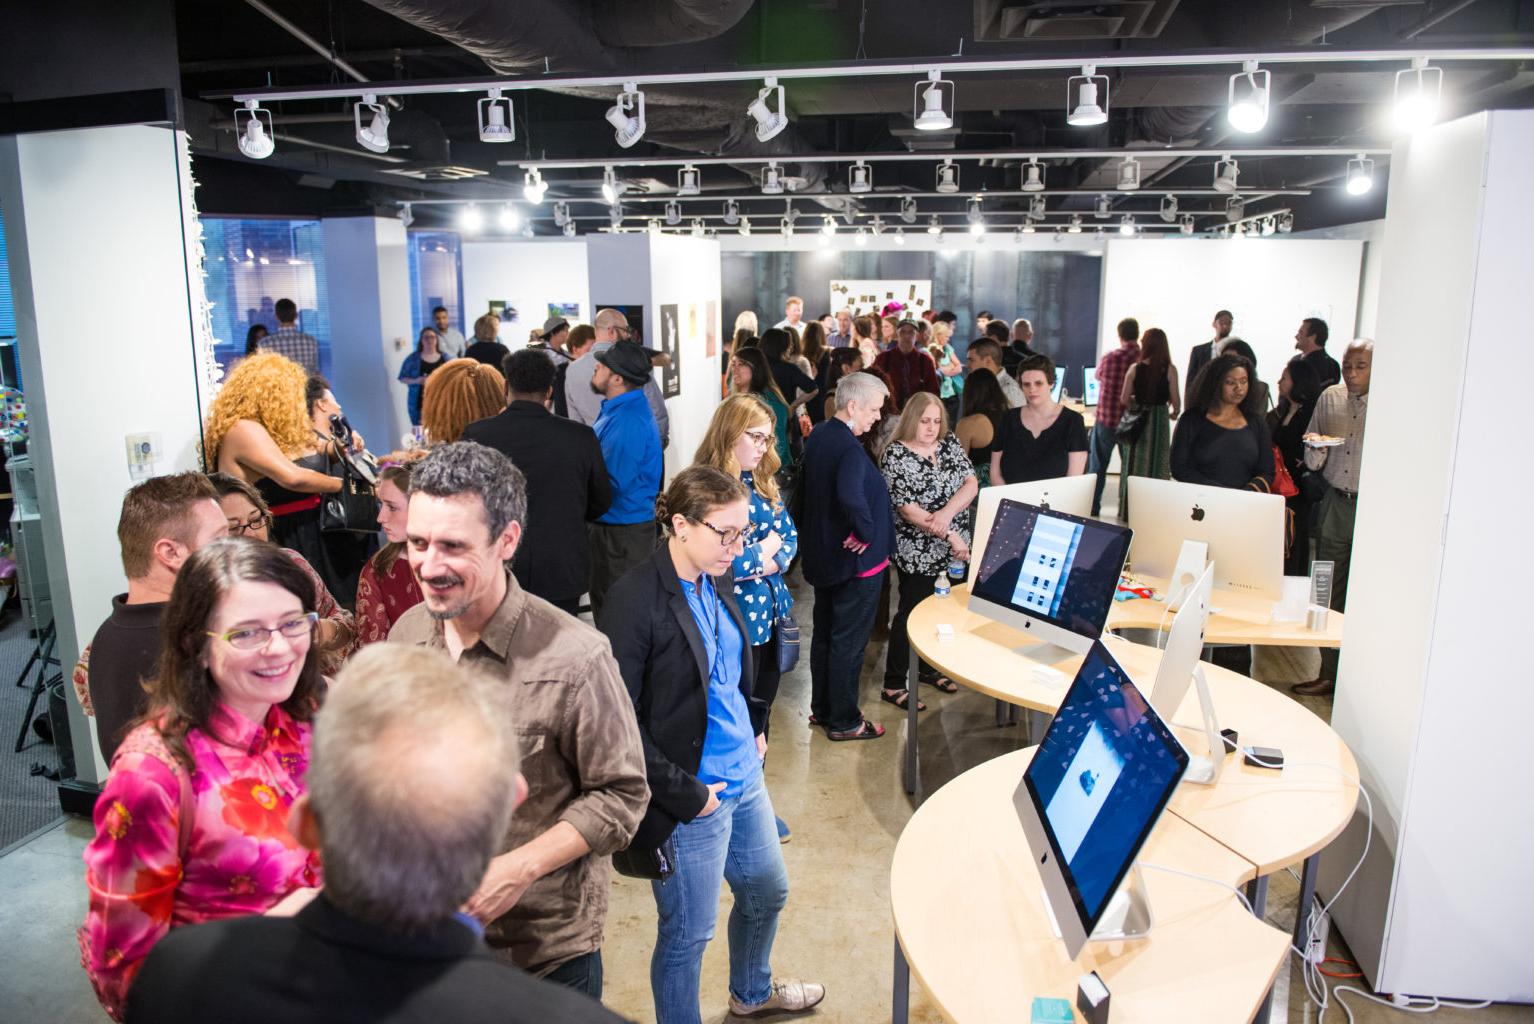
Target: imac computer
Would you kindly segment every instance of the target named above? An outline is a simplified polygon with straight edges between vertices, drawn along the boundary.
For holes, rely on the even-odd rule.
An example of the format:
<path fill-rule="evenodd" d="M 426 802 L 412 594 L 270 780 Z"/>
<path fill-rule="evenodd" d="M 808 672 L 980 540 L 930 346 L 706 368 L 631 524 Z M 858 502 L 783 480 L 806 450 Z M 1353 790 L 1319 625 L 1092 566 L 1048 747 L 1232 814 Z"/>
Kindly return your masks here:
<path fill-rule="evenodd" d="M 1088 941 L 1138 937 L 1150 929 L 1150 908 L 1132 865 L 1188 767 L 1189 757 L 1169 727 L 1100 640 L 1093 644 L 1015 791 L 1013 801 L 1043 883 L 1045 903 L 1073 960 Z"/>
<path fill-rule="evenodd" d="M 1191 685 L 1196 681 L 1207 757 L 1193 756 L 1184 781 L 1210 785 L 1217 781 L 1226 751 L 1220 733 L 1200 660 L 1213 586 L 1213 566 L 1206 566 L 1199 576 L 1184 587 L 1180 605 L 1165 639 L 1165 644 L 1150 695 L 1151 702 L 1166 721 L 1172 722 Z"/>
<path fill-rule="evenodd" d="M 1024 646 L 1019 653 L 1048 665 L 1070 655 L 1085 653 L 1102 634 L 1130 544 L 1131 532 L 1122 526 L 1048 510 L 1008 499 L 1000 500 L 985 545 L 983 560 L 979 561 L 971 582 L 969 610 L 1026 632 L 1043 643 Z"/>
<path fill-rule="evenodd" d="M 1056 372 L 1056 379 L 1051 388 L 1052 401 L 1060 402 L 1064 387 L 1067 373 L 1067 369 L 1063 367 L 1057 367 Z"/>
<path fill-rule="evenodd" d="M 1084 382 L 1084 405 L 1091 407 L 1098 405 L 1100 384 L 1095 375 L 1095 367 L 1090 367 L 1083 368 Z"/>
<path fill-rule="evenodd" d="M 1089 516 L 1095 482 L 1095 476 L 1085 474 L 1023 483 L 985 487 L 980 491 L 971 551 L 971 566 L 979 566 L 982 562 L 985 544 L 1001 499 L 1008 499 L 1047 510 L 1085 518 Z"/>
<path fill-rule="evenodd" d="M 1207 543 L 1207 559 L 1214 564 L 1214 587 L 1278 601 L 1282 591 L 1285 502 L 1280 495 L 1133 476 L 1128 481 L 1129 524 L 1136 538 L 1131 560 L 1135 572 L 1169 579 L 1175 569 L 1184 540 Z"/>

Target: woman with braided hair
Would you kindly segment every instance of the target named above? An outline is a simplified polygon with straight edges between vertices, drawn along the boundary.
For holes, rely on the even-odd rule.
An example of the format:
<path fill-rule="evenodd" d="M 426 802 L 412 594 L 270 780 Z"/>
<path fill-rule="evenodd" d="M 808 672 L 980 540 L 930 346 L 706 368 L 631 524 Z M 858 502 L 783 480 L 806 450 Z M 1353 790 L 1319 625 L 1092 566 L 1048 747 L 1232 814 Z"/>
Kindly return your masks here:
<path fill-rule="evenodd" d="M 429 443 L 435 445 L 454 442 L 460 439 L 465 427 L 470 423 L 496 415 L 506 407 L 505 381 L 501 373 L 494 367 L 470 358 L 460 358 L 449 362 L 429 377 L 424 388 L 421 418 Z"/>

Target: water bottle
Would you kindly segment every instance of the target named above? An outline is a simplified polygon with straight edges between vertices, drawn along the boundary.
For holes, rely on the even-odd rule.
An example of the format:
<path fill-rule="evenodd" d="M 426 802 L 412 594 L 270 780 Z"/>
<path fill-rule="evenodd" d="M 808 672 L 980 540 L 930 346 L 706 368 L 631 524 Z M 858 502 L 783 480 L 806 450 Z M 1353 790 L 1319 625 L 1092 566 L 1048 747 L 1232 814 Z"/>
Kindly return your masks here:
<path fill-rule="evenodd" d="M 950 587 L 964 583 L 967 570 L 965 563 L 955 558 L 950 564 L 948 572 Z"/>
<path fill-rule="evenodd" d="M 950 583 L 947 575 L 941 573 L 936 576 L 934 586 L 934 597 L 942 599 L 949 597 L 950 593 Z"/>

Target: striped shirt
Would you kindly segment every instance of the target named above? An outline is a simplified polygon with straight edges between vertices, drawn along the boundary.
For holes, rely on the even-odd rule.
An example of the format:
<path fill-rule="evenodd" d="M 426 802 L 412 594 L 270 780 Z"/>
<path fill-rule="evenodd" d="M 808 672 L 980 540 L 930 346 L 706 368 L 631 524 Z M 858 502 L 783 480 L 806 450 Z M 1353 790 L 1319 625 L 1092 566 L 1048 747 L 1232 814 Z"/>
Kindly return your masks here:
<path fill-rule="evenodd" d="M 317 343 L 313 337 L 299 330 L 294 325 L 280 325 L 278 329 L 260 342 L 261 351 L 271 352 L 281 355 L 303 366 L 308 374 L 317 374 L 319 370 Z"/>
<path fill-rule="evenodd" d="M 1344 383 L 1329 386 L 1319 397 L 1306 432 L 1343 438 L 1342 444 L 1328 448 L 1304 447 L 1304 464 L 1312 470 L 1320 470 L 1327 483 L 1334 488 L 1353 495 L 1358 493 L 1368 394 L 1352 396 Z"/>

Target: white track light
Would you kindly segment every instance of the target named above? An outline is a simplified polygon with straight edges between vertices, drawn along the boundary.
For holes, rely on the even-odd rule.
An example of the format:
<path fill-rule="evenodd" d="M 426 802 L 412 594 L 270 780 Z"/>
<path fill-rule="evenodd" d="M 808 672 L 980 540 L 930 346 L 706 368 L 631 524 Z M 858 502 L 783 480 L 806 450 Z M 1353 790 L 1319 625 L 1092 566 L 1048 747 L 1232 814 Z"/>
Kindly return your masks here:
<path fill-rule="evenodd" d="M 950 160 L 946 159 L 937 167 L 935 189 L 938 193 L 956 193 L 959 189 L 959 168 Z"/>
<path fill-rule="evenodd" d="M 722 218 L 725 224 L 733 226 L 737 224 L 741 219 L 738 204 L 735 200 L 731 199 L 725 202 L 723 210 Z"/>
<path fill-rule="evenodd" d="M 1178 212 L 1178 201 L 1176 195 L 1166 195 L 1161 200 L 1159 216 L 1162 221 L 1169 224 L 1176 220 Z"/>
<path fill-rule="evenodd" d="M 515 141 L 514 115 L 512 101 L 509 97 L 504 97 L 501 89 L 491 89 L 486 97 L 477 102 L 479 133 L 480 141 L 487 143 L 503 143 Z"/>
<path fill-rule="evenodd" d="M 786 240 L 790 238 L 793 234 L 793 228 L 792 221 L 786 216 L 780 219 L 779 229 L 782 237 Z"/>
<path fill-rule="evenodd" d="M 935 214 L 930 216 L 927 228 L 927 233 L 931 235 L 941 235 L 942 231 L 941 219 Z"/>
<path fill-rule="evenodd" d="M 1126 214 L 1121 219 L 1119 230 L 1120 235 L 1131 236 L 1137 232 L 1137 228 L 1134 217 Z"/>
<path fill-rule="evenodd" d="M 1347 163 L 1346 184 L 1346 190 L 1351 195 L 1357 196 L 1365 194 L 1371 190 L 1373 183 L 1374 162 L 1361 154 Z"/>
<path fill-rule="evenodd" d="M 913 112 L 914 125 L 917 129 L 927 131 L 947 130 L 953 126 L 953 114 L 956 110 L 954 83 L 942 78 L 939 70 L 928 71 L 928 81 L 916 83 L 914 87 L 915 96 Z M 945 108 L 945 85 L 947 97 L 947 107 Z"/>
<path fill-rule="evenodd" d="M 1245 216 L 1245 198 L 1239 195 L 1233 195 L 1226 201 L 1225 215 L 1228 222 L 1238 222 Z"/>
<path fill-rule="evenodd" d="M 555 202 L 553 210 L 553 217 L 555 225 L 562 228 L 572 220 L 571 219 L 568 203 L 562 202 Z"/>
<path fill-rule="evenodd" d="M 386 106 L 378 102 L 375 94 L 369 93 L 354 107 L 354 124 L 357 143 L 369 151 L 382 154 L 389 151 L 388 131 L 390 119 Z M 365 111 L 369 113 L 369 123 L 364 127 L 363 116 Z"/>
<path fill-rule="evenodd" d="M 524 221 L 520 234 L 525 238 L 531 238 L 535 237 L 535 231 L 531 220 Z"/>
<path fill-rule="evenodd" d="M 1195 226 L 1195 218 L 1190 214 L 1182 216 L 1179 228 L 1180 233 L 1185 236 L 1190 236 L 1194 234 Z"/>
<path fill-rule="evenodd" d="M 399 211 L 398 218 L 404 227 L 408 228 L 414 223 L 414 217 L 412 207 L 410 203 L 403 203 Z"/>
<path fill-rule="evenodd" d="M 664 212 L 665 224 L 673 226 L 678 225 L 681 220 L 681 210 L 679 202 L 672 200 L 666 203 L 664 207 Z"/>
<path fill-rule="evenodd" d="M 908 224 L 915 224 L 918 218 L 918 214 L 917 203 L 914 197 L 907 197 L 901 200 L 900 212 L 900 216 L 903 221 Z"/>
<path fill-rule="evenodd" d="M 691 225 L 691 236 L 695 238 L 702 238 L 705 234 L 705 222 L 700 218 L 693 218 Z"/>
<path fill-rule="evenodd" d="M 1029 209 L 1029 216 L 1034 219 L 1042 219 L 1046 212 L 1046 199 L 1042 196 L 1035 196 L 1030 200 Z"/>
<path fill-rule="evenodd" d="M 575 221 L 571 220 L 565 223 L 562 228 L 562 232 L 565 237 L 574 238 L 577 234 L 577 227 Z"/>
<path fill-rule="evenodd" d="M 623 220 L 623 212 L 620 204 L 616 203 L 610 206 L 609 214 L 610 226 L 614 229 L 620 228 Z"/>
<path fill-rule="evenodd" d="M 610 206 L 618 204 L 621 190 L 616 178 L 614 168 L 610 165 L 604 168 L 601 190 L 604 199 Z"/>
<path fill-rule="evenodd" d="M 1227 119 L 1232 128 L 1242 133 L 1254 133 L 1262 130 L 1267 123 L 1270 103 L 1270 71 L 1259 70 L 1257 61 L 1248 61 L 1243 63 L 1243 71 L 1231 76 L 1228 83 L 1228 100 Z"/>
<path fill-rule="evenodd" d="M 768 163 L 763 170 L 761 188 L 762 193 L 768 195 L 778 195 L 784 192 L 781 167 L 775 163 Z"/>
<path fill-rule="evenodd" d="M 785 93 L 775 77 L 769 77 L 753 102 L 748 106 L 747 111 L 756 123 L 755 133 L 758 141 L 766 142 L 780 134 L 789 125 L 785 110 Z M 774 112 L 767 101 L 775 92 L 777 108 Z"/>
<path fill-rule="evenodd" d="M 854 239 L 855 244 L 860 247 L 866 247 L 868 238 L 867 232 L 864 228 L 859 227 L 856 232 Z"/>
<path fill-rule="evenodd" d="M 1027 217 L 1020 230 L 1024 234 L 1034 234 L 1036 231 L 1036 221 L 1031 217 Z"/>
<path fill-rule="evenodd" d="M 498 215 L 498 225 L 501 230 L 508 232 L 515 231 L 520 225 L 521 219 L 515 207 L 510 202 L 502 205 Z"/>
<path fill-rule="evenodd" d="M 1286 234 L 1292 232 L 1294 220 L 1292 213 L 1286 211 L 1279 214 L 1277 218 L 1277 229 L 1279 233 Z"/>
<path fill-rule="evenodd" d="M 548 187 L 546 182 L 542 178 L 540 170 L 536 168 L 531 168 L 524 173 L 524 196 L 528 202 L 537 205 L 542 203 Z"/>
<path fill-rule="evenodd" d="M 470 203 L 461 210 L 458 221 L 460 229 L 468 233 L 477 233 L 483 228 L 483 216 L 475 204 Z"/>
<path fill-rule="evenodd" d="M 748 237 L 751 233 L 751 225 L 748 217 L 738 217 L 739 223 L 737 229 L 739 235 Z"/>
<path fill-rule="evenodd" d="M 1132 157 L 1126 155 L 1120 163 L 1117 188 L 1121 191 L 1134 191 L 1139 189 L 1141 183 L 1139 162 Z"/>
<path fill-rule="evenodd" d="M 1107 76 L 1097 75 L 1095 65 L 1083 65 L 1082 74 L 1068 78 L 1066 111 L 1068 124 L 1080 127 L 1103 125 L 1107 120 L 1109 85 Z M 1101 90 L 1101 106 L 1097 101 Z"/>
<path fill-rule="evenodd" d="M 869 193 L 872 189 L 872 180 L 871 167 L 865 162 L 860 160 L 850 167 L 848 173 L 848 192 L 855 194 Z"/>
<path fill-rule="evenodd" d="M 1110 216 L 1111 210 L 1111 199 L 1106 195 L 1100 195 L 1095 202 L 1094 216 L 1099 219 L 1106 219 Z"/>
<path fill-rule="evenodd" d="M 1412 67 L 1396 72 L 1394 84 L 1394 120 L 1397 130 L 1407 133 L 1415 132 L 1432 124 L 1436 120 L 1441 97 L 1443 73 L 1441 68 L 1429 67 L 1426 58 L 1413 58 Z"/>
<path fill-rule="evenodd" d="M 894 232 L 894 243 L 903 247 L 906 243 L 903 227 L 899 227 L 897 226 Z"/>
<path fill-rule="evenodd" d="M 1071 217 L 1067 231 L 1069 234 L 1078 234 L 1082 233 L 1083 219 L 1081 215 L 1077 214 Z"/>
<path fill-rule="evenodd" d="M 700 173 L 697 167 L 689 164 L 681 168 L 678 173 L 677 194 L 683 196 L 694 196 L 701 194 L 701 184 Z"/>
<path fill-rule="evenodd" d="M 636 83 L 625 83 L 623 92 L 618 95 L 614 104 L 606 110 L 605 119 L 614 129 L 616 143 L 623 148 L 630 148 L 642 138 L 646 129 L 644 93 L 638 89 Z"/>
<path fill-rule="evenodd" d="M 1232 193 L 1236 191 L 1239 172 L 1238 164 L 1235 159 L 1227 156 L 1216 163 L 1213 187 L 1217 192 Z"/>
<path fill-rule="evenodd" d="M 258 100 L 248 100 L 243 108 L 237 108 L 234 117 L 237 146 L 242 154 L 253 159 L 265 159 L 274 153 L 274 127 L 270 111 L 259 106 Z M 245 114 L 245 123 L 241 125 L 241 113 Z"/>
<path fill-rule="evenodd" d="M 837 230 L 835 219 L 832 215 L 825 215 L 823 219 L 823 225 L 821 229 L 821 233 L 828 237 L 834 236 Z"/>
<path fill-rule="evenodd" d="M 1044 190 L 1045 186 L 1043 165 L 1035 160 L 1030 160 L 1025 168 L 1024 180 L 1021 184 L 1021 190 L 1027 192 L 1036 192 Z"/>
<path fill-rule="evenodd" d="M 966 219 L 971 224 L 980 223 L 983 219 L 981 205 L 981 199 L 978 197 L 974 197 L 966 202 Z"/>

